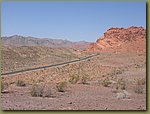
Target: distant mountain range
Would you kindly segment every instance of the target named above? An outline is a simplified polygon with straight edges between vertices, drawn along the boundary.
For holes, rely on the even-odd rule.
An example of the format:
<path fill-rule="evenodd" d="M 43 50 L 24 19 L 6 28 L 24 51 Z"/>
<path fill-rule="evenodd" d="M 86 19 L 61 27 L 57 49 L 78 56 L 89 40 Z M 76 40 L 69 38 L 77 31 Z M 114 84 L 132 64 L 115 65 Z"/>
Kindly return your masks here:
<path fill-rule="evenodd" d="M 30 37 L 26 37 L 17 35 L 12 35 L 14 36 L 4 37 L 0 38 L 2 39 L 2 45 L 6 46 L 10 46 L 14 47 L 15 45 L 15 47 L 22 46 L 45 46 L 53 48 L 72 48 L 81 49 L 85 49 L 92 43 L 84 41 L 74 42 L 66 40 L 58 39 L 41 38 Z"/>
<path fill-rule="evenodd" d="M 103 36 L 100 37 L 95 43 L 82 41 L 77 42 L 67 41 L 69 40 L 55 39 L 43 38 L 27 37 L 16 35 L 8 37 L 2 37 L 2 45 L 5 46 L 17 47 L 22 46 L 44 46 L 54 48 L 72 48 L 82 50 L 89 52 L 99 52 L 103 51 L 110 52 L 146 52 L 146 29 L 142 27 L 138 27 L 132 26 L 131 27 L 125 28 L 111 28 L 106 31 Z"/>

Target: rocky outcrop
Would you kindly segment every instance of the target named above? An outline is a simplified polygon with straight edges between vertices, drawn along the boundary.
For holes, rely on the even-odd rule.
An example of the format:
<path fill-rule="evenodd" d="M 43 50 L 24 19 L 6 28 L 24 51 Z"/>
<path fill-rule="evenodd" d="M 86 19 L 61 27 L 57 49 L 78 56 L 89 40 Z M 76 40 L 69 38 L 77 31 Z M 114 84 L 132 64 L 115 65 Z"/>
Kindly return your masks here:
<path fill-rule="evenodd" d="M 145 53 L 146 49 L 146 30 L 142 27 L 137 27 L 131 26 L 133 27 L 125 28 L 111 28 L 106 31 L 103 36 L 102 36 L 94 43 L 92 43 L 88 49 L 88 51 L 111 51 L 115 52 L 130 51 L 144 51 Z"/>

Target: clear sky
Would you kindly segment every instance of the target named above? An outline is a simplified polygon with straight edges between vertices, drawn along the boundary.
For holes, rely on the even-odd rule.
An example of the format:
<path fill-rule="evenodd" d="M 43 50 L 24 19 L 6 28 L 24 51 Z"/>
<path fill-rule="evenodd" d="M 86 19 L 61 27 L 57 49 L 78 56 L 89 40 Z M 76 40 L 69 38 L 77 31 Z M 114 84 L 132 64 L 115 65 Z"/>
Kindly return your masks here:
<path fill-rule="evenodd" d="M 108 29 L 112 27 L 120 27 L 141 26 L 146 27 L 146 2 L 2 2 L 2 36 L 8 36 L 17 35 L 30 36 L 43 38 L 65 39 L 73 41 L 91 41 L 93 42 L 101 36 L 102 36 L 104 32 Z"/>

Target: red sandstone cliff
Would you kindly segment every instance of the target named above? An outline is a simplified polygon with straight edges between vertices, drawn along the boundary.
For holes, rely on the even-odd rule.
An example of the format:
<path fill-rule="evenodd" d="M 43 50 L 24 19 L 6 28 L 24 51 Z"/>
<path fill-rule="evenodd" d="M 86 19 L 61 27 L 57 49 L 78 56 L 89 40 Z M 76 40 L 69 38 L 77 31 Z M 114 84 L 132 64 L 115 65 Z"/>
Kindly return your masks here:
<path fill-rule="evenodd" d="M 137 27 L 131 26 L 133 27 L 125 28 L 111 28 L 106 31 L 103 36 L 99 38 L 96 42 L 97 43 L 92 43 L 88 49 L 86 50 L 91 51 L 104 51 L 119 52 L 123 52 L 121 51 L 128 52 L 126 51 L 131 52 L 140 52 L 138 51 L 146 52 L 146 30 L 142 27 Z"/>

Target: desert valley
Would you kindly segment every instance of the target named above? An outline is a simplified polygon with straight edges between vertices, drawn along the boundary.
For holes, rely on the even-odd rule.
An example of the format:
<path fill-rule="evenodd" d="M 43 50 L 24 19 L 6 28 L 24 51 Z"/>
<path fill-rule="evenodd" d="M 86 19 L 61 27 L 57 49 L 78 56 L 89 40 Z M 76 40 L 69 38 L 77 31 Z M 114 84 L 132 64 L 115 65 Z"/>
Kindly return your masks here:
<path fill-rule="evenodd" d="M 1 102 L 3 110 L 147 110 L 146 99 L 146 28 L 132 26 L 127 28 L 109 28 L 102 36 L 98 38 L 96 42 L 86 42 L 84 41 L 74 42 L 58 39 L 51 39 L 45 38 L 43 39 L 31 37 L 27 37 L 16 35 L 8 37 L 2 37 L 1 40 L 2 44 L 1 53 L 2 53 L 1 62 Z M 50 66 L 48 67 L 42 67 L 44 66 Z"/>

